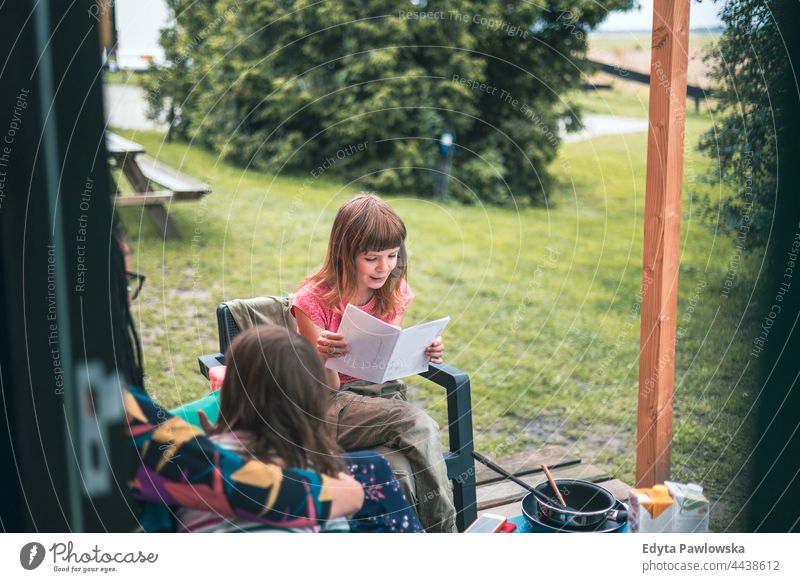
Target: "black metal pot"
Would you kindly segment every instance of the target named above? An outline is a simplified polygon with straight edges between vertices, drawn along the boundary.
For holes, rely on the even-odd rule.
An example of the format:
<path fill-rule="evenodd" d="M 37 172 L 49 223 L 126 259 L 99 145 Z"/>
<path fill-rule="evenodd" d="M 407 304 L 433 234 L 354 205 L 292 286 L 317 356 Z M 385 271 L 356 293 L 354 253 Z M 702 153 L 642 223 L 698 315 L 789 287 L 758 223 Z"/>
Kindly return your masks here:
<path fill-rule="evenodd" d="M 522 502 L 522 511 L 528 523 L 527 527 L 531 532 L 540 533 L 615 533 L 622 532 L 627 530 L 627 522 L 619 523 L 609 519 L 593 527 L 582 528 L 567 526 L 559 526 L 552 524 L 541 516 L 536 500 L 535 494 L 529 493 L 524 498 Z M 625 505 L 621 502 L 617 502 L 617 509 L 622 510 L 626 510 Z"/>
<path fill-rule="evenodd" d="M 556 499 L 556 495 L 549 483 L 545 481 L 535 486 L 532 492 L 538 507 L 539 513 L 544 520 L 556 526 L 580 529 L 591 529 L 608 520 L 616 521 L 621 523 L 627 521 L 627 511 L 617 509 L 617 501 L 613 495 L 603 487 L 587 481 L 578 480 L 556 479 L 556 484 L 566 503 L 567 507 L 563 507 Z"/>

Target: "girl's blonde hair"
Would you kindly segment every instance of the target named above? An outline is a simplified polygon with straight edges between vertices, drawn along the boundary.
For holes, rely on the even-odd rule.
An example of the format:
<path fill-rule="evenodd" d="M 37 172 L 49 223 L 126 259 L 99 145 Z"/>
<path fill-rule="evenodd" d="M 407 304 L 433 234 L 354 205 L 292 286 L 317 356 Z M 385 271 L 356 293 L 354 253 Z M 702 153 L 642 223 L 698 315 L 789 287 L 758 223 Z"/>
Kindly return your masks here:
<path fill-rule="evenodd" d="M 397 266 L 390 275 L 386 283 L 379 289 L 374 290 L 374 296 L 377 302 L 376 315 L 381 318 L 391 316 L 402 307 L 401 285 L 407 278 L 407 258 L 405 246 L 406 230 L 404 223 L 389 205 L 375 194 L 361 193 L 344 204 L 338 211 L 332 227 L 325 263 L 317 273 L 303 283 L 323 284 L 327 288 L 321 297 L 334 311 L 340 312 L 340 304 L 345 304 L 353 298 L 357 290 L 356 258 L 361 252 L 379 251 L 399 247 Z"/>

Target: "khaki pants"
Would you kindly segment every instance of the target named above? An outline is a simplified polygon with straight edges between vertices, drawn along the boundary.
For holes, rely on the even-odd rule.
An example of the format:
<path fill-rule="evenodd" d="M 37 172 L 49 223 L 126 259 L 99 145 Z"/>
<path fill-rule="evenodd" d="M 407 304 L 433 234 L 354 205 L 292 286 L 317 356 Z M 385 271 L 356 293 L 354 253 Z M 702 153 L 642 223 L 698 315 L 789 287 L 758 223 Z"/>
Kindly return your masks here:
<path fill-rule="evenodd" d="M 361 381 L 347 383 L 333 396 L 330 411 L 330 421 L 336 423 L 338 444 L 345 450 L 365 449 L 383 445 L 401 452 L 407 458 L 412 469 L 417 508 L 421 522 L 428 532 L 455 532 L 455 508 L 453 503 L 451 485 L 448 479 L 439 436 L 439 427 L 432 418 L 406 401 L 406 385 L 399 380 L 379 385 Z"/>

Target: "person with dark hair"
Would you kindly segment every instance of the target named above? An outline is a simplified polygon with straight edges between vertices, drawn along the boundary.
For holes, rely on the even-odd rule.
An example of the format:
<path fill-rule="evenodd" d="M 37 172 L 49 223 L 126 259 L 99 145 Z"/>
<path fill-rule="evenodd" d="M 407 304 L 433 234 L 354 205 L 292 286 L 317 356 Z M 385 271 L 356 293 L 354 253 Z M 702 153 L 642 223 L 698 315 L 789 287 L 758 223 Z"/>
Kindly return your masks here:
<path fill-rule="evenodd" d="M 344 474 L 333 477 L 302 469 L 286 468 L 256 459 L 246 459 L 215 444 L 200 429 L 172 415 L 157 404 L 142 390 L 132 387 L 123 391 L 123 399 L 128 421 L 128 432 L 141 460 L 130 484 L 134 497 L 145 504 L 146 509 L 140 521 L 144 531 L 169 531 L 174 527 L 171 508 L 212 509 L 225 517 L 247 519 L 282 528 L 290 519 L 294 527 L 313 527 L 329 519 L 351 515 L 364 505 L 364 488 L 352 476 Z"/>
<path fill-rule="evenodd" d="M 313 347 L 301 336 L 283 327 L 262 324 L 244 331 L 234 339 L 226 355 L 227 374 L 220 392 L 220 411 L 217 426 L 211 425 L 202 413 L 201 420 L 214 443 L 247 459 L 255 459 L 283 467 L 289 466 L 306 468 L 334 478 L 347 471 L 348 464 L 335 440 L 332 427 L 326 426 L 327 399 L 323 392 L 329 391 L 323 367 Z M 421 527 L 405 498 L 401 488 L 387 467 L 383 471 L 373 462 L 358 469 L 358 462 L 352 469 L 369 478 L 362 478 L 368 499 L 380 502 L 382 508 L 353 525 L 356 530 L 403 532 L 421 531 Z M 274 530 L 275 526 L 246 519 L 228 519 L 214 511 L 186 509 L 178 512 L 179 528 L 187 532 L 256 531 Z M 288 518 L 279 529 L 304 532 L 321 531 L 318 526 L 307 527 Z M 323 526 L 322 531 L 348 531 L 347 521 L 334 519 Z"/>

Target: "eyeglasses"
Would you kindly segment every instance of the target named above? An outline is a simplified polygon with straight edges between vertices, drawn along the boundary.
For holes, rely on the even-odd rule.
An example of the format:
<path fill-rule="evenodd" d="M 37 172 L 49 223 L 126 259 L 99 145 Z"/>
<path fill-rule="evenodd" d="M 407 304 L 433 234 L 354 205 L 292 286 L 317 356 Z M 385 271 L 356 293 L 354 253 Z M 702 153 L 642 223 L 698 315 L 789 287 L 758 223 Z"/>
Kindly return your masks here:
<path fill-rule="evenodd" d="M 131 301 L 135 300 L 138 296 L 143 286 L 147 276 L 133 272 L 125 272 L 128 280 L 128 292 L 131 297 Z"/>

